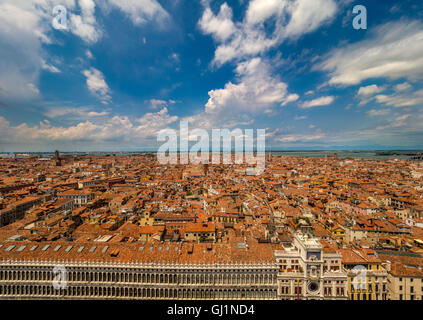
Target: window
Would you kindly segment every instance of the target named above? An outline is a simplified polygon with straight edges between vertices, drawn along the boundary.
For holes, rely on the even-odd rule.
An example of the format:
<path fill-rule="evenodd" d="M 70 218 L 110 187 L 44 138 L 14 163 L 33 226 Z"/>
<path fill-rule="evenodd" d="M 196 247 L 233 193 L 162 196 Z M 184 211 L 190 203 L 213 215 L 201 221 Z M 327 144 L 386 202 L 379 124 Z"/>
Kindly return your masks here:
<path fill-rule="evenodd" d="M 403 295 L 401 293 L 399 296 L 399 300 L 403 300 Z"/>

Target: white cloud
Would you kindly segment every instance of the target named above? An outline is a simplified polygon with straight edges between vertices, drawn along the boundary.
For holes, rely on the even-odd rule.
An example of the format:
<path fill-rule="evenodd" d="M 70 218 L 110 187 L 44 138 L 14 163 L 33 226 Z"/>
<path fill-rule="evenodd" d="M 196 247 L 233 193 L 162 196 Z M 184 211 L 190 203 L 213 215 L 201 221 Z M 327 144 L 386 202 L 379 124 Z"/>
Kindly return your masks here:
<path fill-rule="evenodd" d="M 60 73 L 61 71 L 56 67 L 52 65 L 48 64 L 43 60 L 42 61 L 42 69 L 46 70 L 53 73 Z"/>
<path fill-rule="evenodd" d="M 300 105 L 300 109 L 301 108 L 305 109 L 310 108 L 322 106 L 326 106 L 332 104 L 335 99 L 335 97 L 333 96 L 325 96 L 309 101 L 307 101 Z"/>
<path fill-rule="evenodd" d="M 55 43 L 54 35 L 63 32 L 72 33 L 84 40 L 88 45 L 99 41 L 103 32 L 96 18 L 96 3 L 103 7 L 114 7 L 118 8 L 128 15 L 133 23 L 138 25 L 147 21 L 156 21 L 160 26 L 167 19 L 168 14 L 156 0 L 104 0 L 100 1 L 88 0 L 1 0 L 0 6 L 0 96 L 10 99 L 19 100 L 27 100 L 37 98 L 41 95 L 38 86 L 41 69 L 57 73 L 59 68 L 45 62 L 51 60 L 43 46 Z M 66 7 L 68 16 L 67 23 L 67 30 L 54 30 L 52 26 L 52 11 L 55 5 L 62 5 Z M 91 58 L 90 51 L 86 51 L 87 57 Z M 107 14 L 107 10 L 102 11 Z"/>
<path fill-rule="evenodd" d="M 299 99 L 299 95 L 297 94 L 290 94 L 286 99 L 281 105 L 284 106 L 289 103 L 297 101 Z"/>
<path fill-rule="evenodd" d="M 267 1 L 255 0 L 250 1 L 246 15 L 246 19 L 247 23 L 252 24 L 262 23 L 274 15 L 278 16 L 282 14 L 286 7 L 287 3 L 285 0 L 269 0 Z"/>
<path fill-rule="evenodd" d="M 330 77 L 329 84 L 334 85 L 354 85 L 358 84 L 364 80 L 374 78 L 387 78 L 391 80 L 402 78 L 406 78 L 410 80 L 420 79 L 423 75 L 423 47 L 421 44 L 423 40 L 423 27 L 421 22 L 417 21 L 408 21 L 402 20 L 398 22 L 390 22 L 376 28 L 370 36 L 365 40 L 336 49 L 330 52 L 325 58 L 323 62 L 315 66 L 315 69 L 322 70 L 330 72 Z"/>
<path fill-rule="evenodd" d="M 90 50 L 86 50 L 86 52 L 85 53 L 87 58 L 89 59 L 93 59 L 94 57 L 91 51 Z"/>
<path fill-rule="evenodd" d="M 158 1 L 154 0 L 107 0 L 111 5 L 119 9 L 126 14 L 127 14 L 134 25 L 141 25 L 146 23 L 149 21 L 153 21 L 157 22 L 161 26 L 165 25 L 164 24 L 170 17 L 167 11 L 162 7 Z"/>
<path fill-rule="evenodd" d="M 408 90 L 412 88 L 412 86 L 407 82 L 403 82 L 405 83 L 398 84 L 394 86 L 394 90 L 397 92 L 407 91 Z"/>
<path fill-rule="evenodd" d="M 252 0 L 249 4 L 244 20 L 236 23 L 232 20 L 233 18 L 232 11 L 226 3 L 222 4 L 217 15 L 214 14 L 206 2 L 203 15 L 199 22 L 199 26 L 203 33 L 212 35 L 215 40 L 218 44 L 213 63 L 218 66 L 233 60 L 240 60 L 252 57 L 262 53 L 279 44 L 286 39 L 294 39 L 311 32 L 330 20 L 335 15 L 337 8 L 335 1 L 331 0 Z M 274 32 L 269 36 L 266 31 L 263 23 L 269 21 L 274 17 Z"/>
<path fill-rule="evenodd" d="M 59 1 L 36 0 L 38 1 L 14 0 L 1 0 L 0 5 L 0 96 L 11 99 L 26 100 L 37 98 L 40 93 L 38 87 L 39 74 L 41 69 L 50 69 L 50 71 L 55 72 L 55 67 L 45 64 L 46 57 L 41 46 L 53 43 L 49 33 L 51 30 L 51 5 Z M 63 1 L 62 4 L 72 7 L 71 1 Z"/>
<path fill-rule="evenodd" d="M 407 121 L 411 116 L 411 114 L 403 114 L 405 115 L 397 116 L 396 118 L 389 120 L 387 124 L 385 125 L 381 125 L 376 127 L 375 129 L 380 131 L 394 129 L 392 128 L 397 128 L 407 126 Z"/>
<path fill-rule="evenodd" d="M 149 140 L 155 141 L 158 132 L 177 120 L 178 116 L 171 116 L 166 108 L 154 113 L 148 113 L 140 118 L 131 120 L 126 116 L 103 117 L 94 122 L 91 120 L 87 120 L 68 127 L 57 127 L 53 126 L 46 120 L 35 126 L 30 126 L 25 123 L 13 127 L 5 118 L 0 116 L 0 142 L 9 144 L 14 143 L 30 145 L 34 142 L 47 144 L 65 142 L 84 141 L 92 148 L 93 142 L 124 141 L 138 143 Z M 73 112 L 71 109 L 67 111 Z"/>
<path fill-rule="evenodd" d="M 360 96 L 368 96 L 373 95 L 380 92 L 384 91 L 384 89 L 383 87 L 379 87 L 376 85 L 371 85 L 364 87 L 360 87 L 357 94 Z"/>
<path fill-rule="evenodd" d="M 218 15 L 214 15 L 209 7 L 205 8 L 204 12 L 199 22 L 200 27 L 204 33 L 213 35 L 213 36 L 217 41 L 221 42 L 226 40 L 236 32 L 236 28 L 232 20 L 232 9 L 225 3 L 221 5 Z"/>
<path fill-rule="evenodd" d="M 90 92 L 94 95 L 100 99 L 103 104 L 108 104 L 111 99 L 110 93 L 111 95 L 111 91 L 110 89 L 105 81 L 104 76 L 101 71 L 100 71 L 92 67 L 86 70 L 82 71 L 82 74 L 87 78 L 86 80 L 87 86 Z"/>
<path fill-rule="evenodd" d="M 274 140 L 285 143 L 300 142 L 318 141 L 326 137 L 326 134 L 319 132 L 318 133 L 308 134 L 284 134 Z"/>
<path fill-rule="evenodd" d="M 100 7 L 104 9 L 103 12 L 107 14 L 111 8 L 116 8 L 126 14 L 134 25 L 138 26 L 152 21 L 156 22 L 159 27 L 163 27 L 166 21 L 170 19 L 169 14 L 163 8 L 158 1 L 154 0 L 103 0 L 101 1 L 97 1 Z M 96 3 L 92 0 L 78 0 L 78 4 L 81 10 L 81 15 L 70 14 L 70 31 L 88 43 L 95 43 L 101 38 L 103 33 L 95 17 L 95 7 Z"/>
<path fill-rule="evenodd" d="M 383 109 L 381 110 L 370 110 L 366 112 L 369 116 L 373 117 L 374 116 L 382 116 L 387 115 L 391 112 L 390 111 L 389 109 Z"/>
<path fill-rule="evenodd" d="M 333 17 L 337 11 L 337 5 L 335 1 L 329 0 L 299 0 L 295 1 L 289 1 L 287 5 L 287 12 L 292 16 L 286 27 L 283 28 L 284 36 L 288 38 L 295 38 L 307 33 L 309 33 L 315 30 Z"/>
<path fill-rule="evenodd" d="M 177 101 L 173 100 L 168 100 L 154 99 L 151 99 L 146 101 L 146 103 L 148 103 L 150 108 L 153 109 L 161 109 L 173 104 L 177 103 Z"/>
<path fill-rule="evenodd" d="M 163 8 L 158 1 L 154 0 L 103 0 L 98 2 L 101 8 L 103 8 L 105 13 L 109 12 L 111 8 L 116 8 L 118 9 L 128 16 L 132 23 L 137 26 L 152 21 L 156 22 L 159 27 L 163 27 L 166 21 L 170 19 L 169 14 Z M 81 10 L 81 15 L 70 14 L 70 20 L 71 24 L 70 31 L 88 43 L 95 43 L 102 37 L 102 31 L 95 18 L 95 4 L 94 0 L 79 0 L 78 3 Z"/>
<path fill-rule="evenodd" d="M 73 119 L 82 119 L 91 118 L 104 117 L 110 114 L 109 113 L 108 111 L 101 111 L 99 112 L 90 110 L 90 109 L 84 107 L 80 108 L 64 107 L 56 107 L 54 108 L 50 108 L 43 114 L 46 116 L 52 118 L 56 118 L 66 116 L 66 120 Z"/>
<path fill-rule="evenodd" d="M 96 21 L 95 14 L 95 4 L 94 0 L 79 0 L 78 3 L 81 10 L 81 15 L 78 15 L 70 13 L 70 23 L 69 30 L 76 35 L 88 43 L 94 43 L 98 41 L 101 37 L 102 33 Z"/>
<path fill-rule="evenodd" d="M 211 114 L 237 114 L 245 112 L 258 112 L 276 103 L 281 104 L 288 102 L 294 101 L 299 98 L 296 94 L 287 96 L 287 85 L 271 74 L 271 67 L 264 61 L 260 58 L 256 58 L 239 64 L 236 69 L 237 83 L 228 82 L 223 89 L 218 89 L 209 91 L 209 99 L 206 105 L 206 113 Z"/>
<path fill-rule="evenodd" d="M 402 107 L 409 107 L 418 105 L 422 105 L 423 107 L 423 90 L 421 90 L 411 93 L 404 94 L 402 93 L 398 93 L 391 95 L 378 95 L 375 97 L 377 102 L 383 104 L 387 106 Z"/>
<path fill-rule="evenodd" d="M 165 107 L 159 111 L 155 113 L 147 113 L 142 117 L 136 120 L 140 125 L 136 128 L 141 134 L 143 130 L 147 130 L 146 133 L 151 131 L 155 133 L 161 129 L 165 126 L 178 120 L 178 116 L 170 116 L 166 107 Z"/>
<path fill-rule="evenodd" d="M 223 89 L 217 89 L 209 91 L 209 99 L 205 106 L 205 110 L 195 115 L 183 118 L 192 126 L 210 129 L 214 127 L 221 127 L 230 128 L 251 125 L 254 121 L 254 117 L 260 114 L 273 115 L 278 110 L 274 108 L 278 106 L 283 106 L 298 99 L 298 95 L 294 94 L 287 95 L 287 85 L 271 72 L 271 67 L 268 62 L 259 58 L 255 58 L 238 64 L 235 71 L 236 75 L 236 81 L 226 83 Z"/>
<path fill-rule="evenodd" d="M 276 105 L 284 106 L 299 99 L 298 94 L 288 94 L 286 85 L 279 77 L 272 74 L 272 66 L 259 56 L 287 39 L 294 39 L 311 32 L 331 20 L 337 9 L 336 1 L 331 0 L 251 0 L 248 5 L 244 18 L 238 22 L 234 21 L 232 9 L 225 2 L 221 5 L 216 15 L 209 6 L 209 1 L 202 1 L 204 8 L 203 14 L 198 24 L 201 31 L 212 36 L 217 45 L 212 65 L 219 66 L 231 61 L 237 61 L 237 66 L 235 72 L 236 76 L 235 80 L 225 84 L 224 88 L 209 91 L 209 99 L 206 105 L 205 113 L 192 117 L 192 121 L 209 126 L 216 123 L 236 124 L 251 123 L 251 114 L 263 113 L 269 115 L 275 114 L 272 108 Z M 274 31 L 270 32 L 267 24 L 272 25 Z"/>
<path fill-rule="evenodd" d="M 167 106 L 167 101 L 163 100 L 156 99 L 152 99 L 147 102 L 150 104 L 150 108 L 153 109 L 159 109 L 163 107 Z"/>

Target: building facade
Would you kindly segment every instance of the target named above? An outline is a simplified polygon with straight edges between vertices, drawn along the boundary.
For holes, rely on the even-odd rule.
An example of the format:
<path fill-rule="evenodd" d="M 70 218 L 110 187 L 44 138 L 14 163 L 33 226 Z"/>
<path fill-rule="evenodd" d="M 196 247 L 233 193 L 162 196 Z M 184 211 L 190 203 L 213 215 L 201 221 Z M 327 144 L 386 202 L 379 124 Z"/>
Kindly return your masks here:
<path fill-rule="evenodd" d="M 298 233 L 294 235 L 294 240 L 291 247 L 287 247 L 282 250 L 275 250 L 275 258 L 280 270 L 278 276 L 278 294 L 281 299 L 316 300 L 345 300 L 348 298 L 347 293 L 347 274 L 341 269 L 341 254 L 334 252 L 325 252 L 323 246 L 317 239 L 306 234 Z"/>
<path fill-rule="evenodd" d="M 388 283 L 388 296 L 389 300 L 423 300 L 423 270 L 413 267 L 407 266 L 399 262 L 395 262 L 387 265 L 389 271 L 387 285 Z"/>
<path fill-rule="evenodd" d="M 147 244 L 119 244 L 95 242 L 91 243 L 44 243 L 11 241 L 0 244 L 0 299 L 177 299 L 245 300 L 278 299 L 277 284 L 278 266 L 273 262 L 270 246 L 260 245 L 255 249 L 262 254 L 257 258 L 258 254 L 227 245 L 155 243 L 155 245 Z M 239 259 L 230 259 L 230 252 L 235 252 Z"/>
<path fill-rule="evenodd" d="M 226 299 L 239 300 L 251 299 L 256 300 L 277 300 L 277 269 L 275 265 L 254 264 L 250 265 L 198 265 L 194 264 L 184 265 L 149 263 L 145 264 L 129 263 L 103 263 L 47 261 L 0 261 L 0 299 L 169 299 L 173 300 L 184 299 L 211 299 L 222 300 Z M 58 266 L 67 272 L 63 278 L 59 271 L 53 269 Z M 59 283 L 54 286 L 54 280 Z"/>
<path fill-rule="evenodd" d="M 94 195 L 92 192 L 85 190 L 68 190 L 58 194 L 58 198 L 71 199 L 74 201 L 75 206 L 79 207 L 85 205 L 90 201 L 94 199 Z"/>

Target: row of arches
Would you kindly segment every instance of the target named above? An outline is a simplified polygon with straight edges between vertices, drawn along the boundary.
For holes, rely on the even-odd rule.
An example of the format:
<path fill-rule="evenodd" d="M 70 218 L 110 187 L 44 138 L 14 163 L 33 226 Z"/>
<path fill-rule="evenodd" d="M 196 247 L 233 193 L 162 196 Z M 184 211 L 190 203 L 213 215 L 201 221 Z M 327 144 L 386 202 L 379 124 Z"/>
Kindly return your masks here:
<path fill-rule="evenodd" d="M 115 287 L 87 286 L 71 286 L 65 289 L 56 290 L 51 286 L 32 286 L 6 285 L 0 287 L 0 296 L 21 296 L 25 297 L 32 296 L 39 296 L 43 297 L 52 296 L 67 298 L 69 297 L 106 298 L 117 298 L 170 299 L 277 299 L 277 294 L 276 289 L 241 289 L 237 290 L 225 289 L 189 289 L 149 288 Z"/>
<path fill-rule="evenodd" d="M 154 273 L 114 272 L 69 271 L 65 274 L 68 282 L 112 282 L 135 283 L 144 283 L 149 284 L 153 283 L 170 284 L 194 284 L 199 285 L 204 284 L 211 285 L 235 285 L 276 284 L 277 278 L 276 274 L 209 274 L 172 274 Z M 27 271 L 23 270 L 3 271 L 0 271 L 0 281 L 52 281 L 56 275 L 51 271 L 45 271 L 35 270 Z"/>

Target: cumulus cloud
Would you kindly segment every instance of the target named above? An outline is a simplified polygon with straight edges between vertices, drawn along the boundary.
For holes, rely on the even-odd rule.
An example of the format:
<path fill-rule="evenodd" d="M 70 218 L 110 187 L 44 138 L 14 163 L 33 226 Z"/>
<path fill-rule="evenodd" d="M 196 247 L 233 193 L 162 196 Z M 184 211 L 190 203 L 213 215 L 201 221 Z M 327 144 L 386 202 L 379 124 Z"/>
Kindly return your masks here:
<path fill-rule="evenodd" d="M 305 109 L 322 106 L 326 106 L 331 104 L 334 102 L 335 98 L 334 96 L 325 96 L 313 100 L 307 101 L 301 104 L 300 107 L 300 108 Z"/>
<path fill-rule="evenodd" d="M 148 103 L 150 109 L 156 110 L 157 109 L 161 109 L 173 104 L 177 103 L 177 101 L 173 100 L 168 100 L 155 99 L 151 99 L 146 101 L 146 103 Z"/>
<path fill-rule="evenodd" d="M 69 28 L 71 32 L 78 36 L 86 42 L 89 43 L 94 43 L 98 41 L 101 37 L 102 33 L 97 23 L 95 16 L 95 4 L 94 0 L 79 0 L 78 3 L 81 11 L 81 15 L 70 14 L 70 18 L 71 24 Z"/>
<path fill-rule="evenodd" d="M 141 25 L 146 23 L 149 21 L 154 21 L 163 26 L 164 24 L 170 17 L 167 11 L 162 7 L 158 1 L 154 0 L 106 0 L 106 5 L 110 4 L 111 6 L 119 9 L 126 14 L 134 25 Z"/>
<path fill-rule="evenodd" d="M 126 116 L 122 116 L 104 117 L 96 121 L 87 120 L 68 127 L 64 127 L 52 126 L 49 121 L 45 120 L 38 125 L 30 126 L 25 123 L 15 126 L 11 125 L 9 121 L 0 116 L 0 143 L 12 143 L 25 144 L 29 145 L 33 142 L 52 143 L 82 141 L 87 141 L 92 148 L 92 142 L 123 141 L 131 141 L 136 142 L 156 139 L 158 132 L 177 120 L 178 116 L 171 116 L 166 108 L 154 113 L 148 113 L 137 119 L 130 119 Z M 67 112 L 75 112 L 75 110 L 67 110 Z"/>
<path fill-rule="evenodd" d="M 218 13 L 214 15 L 207 2 L 202 16 L 199 22 L 199 26 L 204 34 L 210 34 L 218 44 L 213 63 L 218 66 L 233 60 L 242 60 L 262 53 L 279 44 L 286 39 L 294 39 L 313 31 L 333 18 L 337 10 L 336 2 L 332 0 L 269 0 L 265 1 L 257 0 L 253 0 L 249 3 L 247 11 L 243 20 L 239 22 L 234 22 L 232 10 L 226 3 L 222 4 Z M 270 21 L 274 21 L 274 31 L 269 34 L 266 30 L 264 23 Z"/>
<path fill-rule="evenodd" d="M 253 114 L 263 113 L 270 115 L 274 113 L 273 107 L 277 105 L 284 106 L 299 99 L 298 94 L 288 94 L 287 85 L 280 77 L 273 74 L 271 64 L 260 56 L 288 39 L 297 39 L 303 35 L 314 31 L 321 26 L 331 21 L 338 8 L 336 2 L 332 0 L 251 0 L 241 21 L 235 21 L 232 10 L 225 1 L 215 14 L 209 6 L 209 1 L 202 1 L 204 8 L 203 14 L 198 23 L 200 30 L 204 33 L 212 36 L 217 45 L 212 65 L 218 67 L 228 62 L 235 61 L 237 65 L 235 71 L 236 79 L 225 84 L 224 88 L 209 91 L 209 99 L 205 107 L 204 116 L 210 117 L 203 121 L 203 125 L 209 125 L 217 122 L 230 124 L 251 123 L 248 113 Z M 199 123 L 201 115 L 196 115 L 193 120 Z M 234 119 L 238 115 L 238 122 Z"/>
<path fill-rule="evenodd" d="M 260 58 L 255 58 L 245 62 L 239 63 L 235 71 L 237 79 L 237 83 L 228 82 L 223 89 L 218 89 L 209 91 L 209 99 L 206 105 L 206 113 L 211 114 L 222 113 L 229 114 L 247 112 L 257 112 L 274 104 L 284 104 L 298 99 L 298 95 L 287 95 L 287 85 L 276 76 L 272 75 L 270 65 Z"/>
<path fill-rule="evenodd" d="M 39 97 L 38 81 L 41 69 L 45 69 L 54 72 L 58 69 L 45 63 L 46 56 L 42 49 L 42 45 L 53 43 L 49 33 L 51 30 L 51 6 L 49 3 L 53 4 L 57 1 L 52 1 L 48 2 L 43 0 L 32 1 L 20 0 L 2 0 L 0 6 L 0 96 L 11 99 L 27 100 Z M 72 1 L 67 0 L 61 3 L 72 8 Z"/>
<path fill-rule="evenodd" d="M 82 71 L 82 74 L 87 78 L 86 81 L 87 86 L 90 92 L 94 95 L 99 99 L 100 99 L 103 104 L 108 104 L 111 99 L 110 93 L 111 95 L 111 91 L 110 89 L 105 81 L 103 73 L 95 68 L 91 67 L 92 68 Z"/>
<path fill-rule="evenodd" d="M 136 121 L 140 124 L 137 129 L 141 135 L 145 129 L 147 133 L 148 132 L 153 132 L 154 134 L 167 125 L 176 121 L 179 117 L 169 115 L 168 110 L 165 106 L 164 108 L 159 111 L 155 113 L 148 113 L 143 116 Z"/>
<path fill-rule="evenodd" d="M 167 106 L 167 101 L 158 99 L 150 99 L 148 102 L 150 106 L 151 109 L 158 109 Z"/>
<path fill-rule="evenodd" d="M 364 87 L 360 87 L 357 94 L 360 96 L 368 96 L 373 95 L 380 92 L 384 91 L 384 89 L 383 87 L 379 87 L 376 85 L 371 85 Z"/>
<path fill-rule="evenodd" d="M 110 11 L 110 9 L 114 8 L 118 9 L 128 16 L 132 23 L 137 26 L 153 21 L 157 23 L 161 28 L 170 17 L 166 10 L 155 0 L 104 0 L 99 2 L 106 13 Z M 98 41 L 102 35 L 102 31 L 95 18 L 95 4 L 94 0 L 79 0 L 78 3 L 81 10 L 81 15 L 70 14 L 71 27 L 70 31 L 88 43 L 93 43 Z"/>
<path fill-rule="evenodd" d="M 250 125 L 254 122 L 253 117 L 262 114 L 272 115 L 277 111 L 276 107 L 285 105 L 291 102 L 298 100 L 299 96 L 296 94 L 288 94 L 287 84 L 281 81 L 279 77 L 273 74 L 269 62 L 258 57 L 238 64 L 235 70 L 235 81 L 226 83 L 223 89 L 209 90 L 209 98 L 204 111 L 195 115 L 183 118 L 193 126 L 208 129 L 215 127 L 221 127 L 230 128 Z"/>
<path fill-rule="evenodd" d="M 215 40 L 222 42 L 226 40 L 236 32 L 236 27 L 232 20 L 233 15 L 232 10 L 226 3 L 221 5 L 219 13 L 215 16 L 212 11 L 209 7 L 206 7 L 202 16 L 199 22 L 199 25 L 203 32 L 207 34 L 211 34 Z"/>
<path fill-rule="evenodd" d="M 402 20 L 398 22 L 390 22 L 376 28 L 367 39 L 356 43 L 347 45 L 333 50 L 324 58 L 324 61 L 316 65 L 314 69 L 328 71 L 330 75 L 329 84 L 334 85 L 342 85 L 346 86 L 359 84 L 364 80 L 374 78 L 386 78 L 392 80 L 402 78 L 406 78 L 410 80 L 420 79 L 423 75 L 423 47 L 421 44 L 423 40 L 423 24 L 419 21 L 408 21 Z"/>
<path fill-rule="evenodd" d="M 169 15 L 156 0 L 103 0 L 94 2 L 94 0 L 1 0 L 0 6 L 0 96 L 9 99 L 27 100 L 39 97 L 40 93 L 38 86 L 41 69 L 55 73 L 60 72 L 59 67 L 46 63 L 50 58 L 43 46 L 57 42 L 53 36 L 59 32 L 66 32 L 71 33 L 79 37 L 88 44 L 92 44 L 100 40 L 103 34 L 102 29 L 96 18 L 96 3 L 103 7 L 116 8 L 127 14 L 133 23 L 137 25 L 150 21 L 155 21 L 160 25 Z M 67 10 L 67 29 L 58 31 L 52 28 L 52 10 L 57 5 L 63 5 Z M 91 52 L 87 50 L 87 57 L 92 58 Z M 102 11 L 107 14 L 107 10 Z"/>
<path fill-rule="evenodd" d="M 291 18 L 285 28 L 283 26 L 283 36 L 289 38 L 296 38 L 304 34 L 309 33 L 315 30 L 323 24 L 333 18 L 337 10 L 337 5 L 334 1 L 320 0 L 298 0 L 296 1 L 284 1 L 288 4 L 286 6 L 288 14 L 292 17 Z"/>

